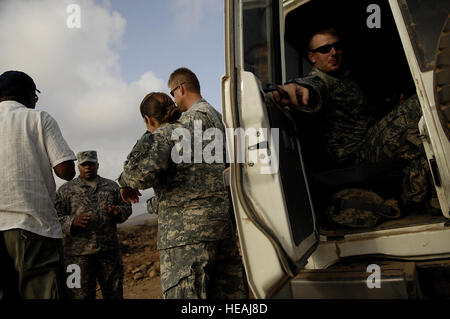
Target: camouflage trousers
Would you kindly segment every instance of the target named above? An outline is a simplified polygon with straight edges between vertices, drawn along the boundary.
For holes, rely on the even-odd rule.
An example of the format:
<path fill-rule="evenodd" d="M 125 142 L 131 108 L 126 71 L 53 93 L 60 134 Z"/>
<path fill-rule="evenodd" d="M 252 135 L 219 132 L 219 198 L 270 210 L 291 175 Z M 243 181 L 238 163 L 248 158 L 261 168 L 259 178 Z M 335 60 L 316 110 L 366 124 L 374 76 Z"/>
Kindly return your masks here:
<path fill-rule="evenodd" d="M 392 160 L 403 160 L 407 163 L 404 169 L 404 176 L 402 184 L 402 199 L 405 204 L 415 204 L 423 202 L 427 196 L 431 193 L 432 177 L 421 140 L 419 134 L 418 123 L 422 114 L 417 95 L 413 95 L 378 122 L 370 128 L 356 155 L 356 164 L 365 163 L 374 163 Z"/>
<path fill-rule="evenodd" d="M 89 255 L 64 256 L 64 264 L 66 268 L 72 264 L 78 265 L 80 268 L 80 278 L 81 288 L 69 288 L 66 284 L 67 297 L 71 299 L 96 299 L 96 284 L 98 280 L 102 293 L 103 299 L 123 299 L 123 267 L 120 252 L 112 250 Z"/>
<path fill-rule="evenodd" d="M 237 246 L 234 237 L 222 240 L 209 242 L 204 242 L 160 250 L 161 283 L 164 299 L 239 299 L 248 298 L 247 288 L 245 280 L 245 275 Z"/>

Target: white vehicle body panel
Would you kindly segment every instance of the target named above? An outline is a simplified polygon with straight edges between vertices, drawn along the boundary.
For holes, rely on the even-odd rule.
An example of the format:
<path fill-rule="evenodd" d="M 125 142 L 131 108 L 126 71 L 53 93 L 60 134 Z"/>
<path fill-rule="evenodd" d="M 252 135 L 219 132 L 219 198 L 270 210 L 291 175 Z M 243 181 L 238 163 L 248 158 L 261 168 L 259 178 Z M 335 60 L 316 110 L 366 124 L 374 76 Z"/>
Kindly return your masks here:
<path fill-rule="evenodd" d="M 450 218 L 450 142 L 442 128 L 437 111 L 434 96 L 434 88 L 433 71 L 421 72 L 407 31 L 398 4 L 397 0 L 389 0 L 394 16 L 407 59 L 415 82 L 420 103 L 421 103 L 423 114 L 422 122 L 419 126 L 420 131 L 423 136 L 423 141 L 426 153 L 429 160 L 435 157 L 439 170 L 440 178 L 442 185 L 436 188 L 442 211 L 445 217 Z"/>
<path fill-rule="evenodd" d="M 302 258 L 317 240 L 317 234 L 311 234 L 305 242 L 295 245 L 290 230 L 290 225 L 278 171 L 268 174 L 260 174 L 261 170 L 265 164 L 257 161 L 249 165 L 249 158 L 254 158 L 248 148 L 252 143 L 246 143 L 245 148 L 245 164 L 231 163 L 230 184 L 245 268 L 247 272 L 250 287 L 257 298 L 271 297 L 275 292 L 287 280 L 289 275 L 280 260 L 280 255 L 272 240 L 256 226 L 248 212 L 253 209 L 258 216 L 275 235 L 288 256 L 295 262 Z M 408 260 L 436 259 L 450 257 L 450 228 L 443 222 L 432 224 L 358 233 L 346 235 L 338 240 L 331 240 L 325 236 L 320 236 L 319 244 L 308 260 L 307 269 L 325 269 L 344 257 L 367 255 L 383 255 Z M 241 8 L 233 8 L 231 0 L 226 2 L 226 73 L 222 80 L 223 116 L 226 127 L 236 129 L 237 122 L 244 130 L 251 129 L 269 128 L 258 79 L 251 73 L 243 70 L 242 65 L 241 38 L 232 40 L 231 33 L 242 34 Z M 442 129 L 437 113 L 434 98 L 432 72 L 421 73 L 396 0 L 389 0 L 399 31 L 406 56 L 410 66 L 424 114 L 420 126 L 421 132 L 424 136 L 424 144 L 428 159 L 435 157 L 439 169 L 442 185 L 436 189 L 444 216 L 449 218 L 450 204 L 450 143 Z M 310 1 L 284 0 L 283 5 L 288 10 L 293 10 Z M 236 136 L 227 136 L 227 148 L 236 151 L 240 146 Z M 256 158 L 261 155 L 268 157 L 267 150 L 257 150 Z M 269 136 L 261 135 L 259 139 L 269 141 Z M 276 153 L 271 152 L 272 160 L 277 160 Z M 281 12 L 281 17 L 285 16 L 288 12 Z M 233 83 L 232 78 L 237 79 L 238 83 Z M 282 52 L 285 46 L 281 43 Z"/>

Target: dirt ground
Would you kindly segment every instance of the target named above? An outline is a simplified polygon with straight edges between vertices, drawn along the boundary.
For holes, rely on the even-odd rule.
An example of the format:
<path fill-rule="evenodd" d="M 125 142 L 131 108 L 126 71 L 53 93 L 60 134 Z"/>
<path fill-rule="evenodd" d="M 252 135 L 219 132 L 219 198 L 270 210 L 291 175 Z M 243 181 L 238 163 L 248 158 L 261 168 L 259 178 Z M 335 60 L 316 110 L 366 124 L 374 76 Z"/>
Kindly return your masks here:
<path fill-rule="evenodd" d="M 124 299 L 162 299 L 159 271 L 160 273 L 159 257 L 159 253 L 157 249 L 157 219 L 153 220 L 147 220 L 138 225 L 131 225 L 118 228 L 118 234 L 122 256 L 124 272 L 124 278 L 123 289 Z M 102 298 L 100 289 L 97 284 L 97 299 Z M 249 298 L 253 298 L 251 292 Z"/>
<path fill-rule="evenodd" d="M 124 271 L 124 286 L 123 291 L 125 299 L 158 299 L 162 298 L 159 273 L 159 255 L 156 245 L 157 225 L 156 221 L 146 222 L 141 225 L 127 226 L 119 228 L 118 233 L 121 249 Z"/>

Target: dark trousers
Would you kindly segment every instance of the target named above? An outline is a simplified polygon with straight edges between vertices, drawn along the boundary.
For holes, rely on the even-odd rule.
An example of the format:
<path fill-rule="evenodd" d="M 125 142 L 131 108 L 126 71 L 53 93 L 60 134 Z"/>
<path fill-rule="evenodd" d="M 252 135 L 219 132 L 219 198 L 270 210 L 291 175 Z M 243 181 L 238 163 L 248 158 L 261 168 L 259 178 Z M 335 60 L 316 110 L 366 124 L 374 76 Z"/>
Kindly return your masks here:
<path fill-rule="evenodd" d="M 98 280 L 102 293 L 104 299 L 123 299 L 123 266 L 120 251 L 112 251 L 106 251 L 88 255 L 64 256 L 64 264 L 66 268 L 71 265 L 78 265 L 80 272 L 80 281 L 81 287 L 79 288 L 74 287 L 72 288 L 67 287 L 67 297 L 74 299 L 96 299 L 96 284 Z"/>
<path fill-rule="evenodd" d="M 0 231 L 0 299 L 20 298 L 31 299 L 57 299 L 62 298 L 62 243 L 60 239 L 55 239 L 41 236 L 25 230 L 19 229 L 11 229 L 13 230 Z"/>

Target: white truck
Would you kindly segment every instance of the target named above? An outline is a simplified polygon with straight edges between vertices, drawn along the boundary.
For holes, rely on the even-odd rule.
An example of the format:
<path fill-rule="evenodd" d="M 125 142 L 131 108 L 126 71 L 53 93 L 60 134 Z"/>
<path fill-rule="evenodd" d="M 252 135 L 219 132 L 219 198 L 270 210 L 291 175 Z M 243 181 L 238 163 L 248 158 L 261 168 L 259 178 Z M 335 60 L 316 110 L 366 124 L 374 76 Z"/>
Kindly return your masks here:
<path fill-rule="evenodd" d="M 226 69 L 222 81 L 222 112 L 225 125 L 228 129 L 227 146 L 231 163 L 224 175 L 230 187 L 242 254 L 250 288 L 256 298 L 450 298 L 450 24 L 449 19 L 450 1 L 434 0 L 225 0 L 225 29 Z M 386 221 L 375 227 L 362 229 L 327 228 L 320 217 L 326 188 L 344 187 L 335 181 L 357 179 L 365 175 L 356 173 L 354 167 L 330 172 L 311 171 L 311 162 L 318 160 L 306 145 L 315 144 L 313 135 L 288 109 L 267 104 L 264 83 L 283 84 L 288 80 L 306 75 L 310 67 L 303 56 L 302 45 L 310 29 L 318 20 L 325 21 L 345 34 L 345 58 L 351 62 L 352 72 L 375 102 L 394 92 L 413 90 L 418 96 L 423 113 L 419 128 L 432 174 L 441 212 L 435 215 L 427 212 L 402 212 L 402 219 Z M 393 184 L 381 179 L 376 182 L 387 187 Z M 361 182 L 372 183 L 371 177 L 363 177 Z"/>

